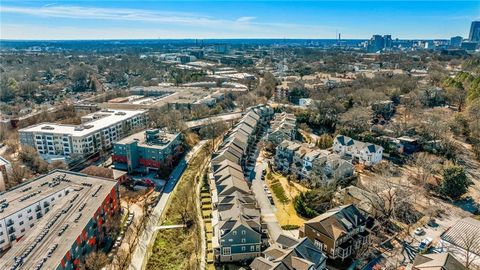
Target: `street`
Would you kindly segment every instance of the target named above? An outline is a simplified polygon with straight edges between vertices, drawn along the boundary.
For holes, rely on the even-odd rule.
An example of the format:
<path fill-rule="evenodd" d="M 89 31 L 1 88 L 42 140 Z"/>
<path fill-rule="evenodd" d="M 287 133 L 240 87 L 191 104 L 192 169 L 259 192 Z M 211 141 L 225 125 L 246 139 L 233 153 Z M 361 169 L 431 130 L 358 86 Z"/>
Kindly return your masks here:
<path fill-rule="evenodd" d="M 261 214 L 263 222 L 267 224 L 267 228 L 270 236 L 271 241 L 275 242 L 281 233 L 282 235 L 282 230 L 279 224 L 275 215 L 276 210 L 268 198 L 263 186 L 265 181 L 261 180 L 262 171 L 267 168 L 267 162 L 260 154 L 255 164 L 255 176 L 252 182 L 251 188 L 259 205 L 261 210 Z"/>

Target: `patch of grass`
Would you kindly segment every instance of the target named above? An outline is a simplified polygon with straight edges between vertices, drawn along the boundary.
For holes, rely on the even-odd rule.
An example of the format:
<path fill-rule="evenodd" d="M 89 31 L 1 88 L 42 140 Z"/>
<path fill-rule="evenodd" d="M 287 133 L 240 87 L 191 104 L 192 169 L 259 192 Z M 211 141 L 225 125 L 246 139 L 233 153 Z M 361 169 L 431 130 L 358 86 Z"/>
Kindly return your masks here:
<path fill-rule="evenodd" d="M 270 187 L 274 193 L 277 199 L 282 203 L 286 203 L 290 202 L 290 199 L 286 196 L 285 191 L 283 187 L 280 182 L 276 179 L 272 181 Z"/>
<path fill-rule="evenodd" d="M 284 230 L 295 230 L 300 228 L 300 226 L 299 225 L 295 225 L 289 224 L 287 225 L 283 225 L 280 227 Z"/>
<path fill-rule="evenodd" d="M 199 246 L 200 238 L 197 225 L 194 221 L 192 225 L 184 229 L 161 230 L 158 233 L 152 249 L 152 254 L 148 261 L 146 269 L 170 269 L 174 270 L 195 269 L 198 262 L 197 259 L 199 251 Z M 196 215 L 197 209 L 194 203 L 190 202 L 186 203 L 185 194 L 191 194 L 197 182 L 195 177 L 208 156 L 204 146 L 191 161 L 178 183 L 166 210 L 165 219 L 162 224 L 182 224 L 182 216 L 181 216 L 186 206 L 191 216 Z"/>

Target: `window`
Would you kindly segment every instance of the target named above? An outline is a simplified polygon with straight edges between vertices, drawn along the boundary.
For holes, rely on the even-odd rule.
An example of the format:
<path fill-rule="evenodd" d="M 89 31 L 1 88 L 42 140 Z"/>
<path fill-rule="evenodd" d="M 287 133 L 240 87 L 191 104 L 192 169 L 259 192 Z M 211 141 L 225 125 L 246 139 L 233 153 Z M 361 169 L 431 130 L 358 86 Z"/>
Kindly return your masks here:
<path fill-rule="evenodd" d="M 33 211 L 29 208 L 27 211 L 27 213 L 31 213 Z"/>
<path fill-rule="evenodd" d="M 319 241 L 315 239 L 314 241 L 314 245 L 320 249 L 321 251 L 323 246 L 323 245 L 324 244 Z"/>
<path fill-rule="evenodd" d="M 237 235 L 237 231 L 233 231 L 232 233 L 234 236 Z"/>
<path fill-rule="evenodd" d="M 19 225 L 23 225 L 24 223 L 24 221 L 20 221 Z"/>
<path fill-rule="evenodd" d="M 231 247 L 224 247 L 223 250 L 223 255 L 228 256 L 232 255 L 231 254 Z"/>
<path fill-rule="evenodd" d="M 255 251 L 255 246 L 250 246 L 250 251 L 253 252 Z"/>
<path fill-rule="evenodd" d="M 22 216 L 22 214 L 18 214 L 18 218 L 21 218 Z"/>
<path fill-rule="evenodd" d="M 31 220 L 33 219 L 33 216 L 29 216 L 28 219 Z"/>
<path fill-rule="evenodd" d="M 246 251 L 246 247 L 244 246 L 242 246 L 241 249 L 242 251 Z"/>
<path fill-rule="evenodd" d="M 241 241 L 241 243 L 246 243 L 246 239 L 244 238 L 242 238 Z"/>
<path fill-rule="evenodd" d="M 21 233 L 24 233 L 25 231 L 25 229 L 21 229 Z"/>
<path fill-rule="evenodd" d="M 241 234 L 244 235 L 246 234 L 246 231 L 244 230 L 242 230 Z"/>

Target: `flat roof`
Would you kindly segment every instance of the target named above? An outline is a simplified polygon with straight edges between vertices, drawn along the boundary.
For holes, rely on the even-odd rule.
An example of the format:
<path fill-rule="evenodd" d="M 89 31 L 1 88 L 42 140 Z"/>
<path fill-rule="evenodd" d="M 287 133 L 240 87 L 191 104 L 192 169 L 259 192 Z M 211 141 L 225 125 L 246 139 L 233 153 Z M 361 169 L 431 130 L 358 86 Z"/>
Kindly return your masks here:
<path fill-rule="evenodd" d="M 40 260 L 47 258 L 41 269 L 56 269 L 59 264 L 88 223 L 117 182 L 106 178 L 90 176 L 83 174 L 60 170 L 57 170 L 39 177 L 10 191 L 0 194 L 0 200 L 6 199 L 9 205 L 0 216 L 0 220 L 28 206 L 32 205 L 57 192 L 69 189 L 69 193 L 57 199 L 49 211 L 31 228 L 27 229 L 26 234 L 6 252 L 0 261 L 0 269 L 9 269 L 15 264 L 14 257 L 20 258 L 30 247 L 35 246 L 24 259 L 23 264 L 16 269 L 34 269 Z M 47 257 L 48 252 L 55 244 L 57 246 L 51 257 Z M 22 201 L 25 196 L 39 191 L 40 193 Z M 67 225 L 68 226 L 59 238 L 59 231 Z M 39 237 L 42 233 L 46 234 L 39 242 Z M 52 224 L 48 229 L 48 223 Z"/>
<path fill-rule="evenodd" d="M 160 130 L 158 134 L 158 135 L 161 140 L 156 140 L 149 142 L 146 141 L 146 132 L 144 131 L 133 134 L 114 143 L 115 144 L 127 144 L 136 141 L 138 142 L 138 146 L 149 148 L 159 149 L 163 149 L 167 147 L 174 139 L 180 135 L 180 133 L 170 133 L 163 130 Z"/>
<path fill-rule="evenodd" d="M 143 110 L 118 110 L 103 110 L 81 117 L 85 119 L 89 117 L 101 116 L 100 118 L 96 119 L 83 123 L 79 125 L 66 125 L 54 123 L 42 123 L 35 125 L 30 126 L 19 130 L 21 132 L 29 132 L 53 134 L 67 134 L 78 137 L 83 136 L 100 131 L 111 126 L 123 121 L 129 118 L 140 115 L 146 112 Z"/>

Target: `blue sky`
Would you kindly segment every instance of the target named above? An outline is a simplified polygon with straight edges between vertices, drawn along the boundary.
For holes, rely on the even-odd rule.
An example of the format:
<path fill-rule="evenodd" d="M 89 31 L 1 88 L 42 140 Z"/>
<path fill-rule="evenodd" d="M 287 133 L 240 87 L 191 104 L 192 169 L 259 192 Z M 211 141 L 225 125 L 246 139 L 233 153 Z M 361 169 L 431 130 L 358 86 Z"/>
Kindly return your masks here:
<path fill-rule="evenodd" d="M 430 38 L 447 38 L 457 35 L 467 37 L 471 21 L 480 19 L 480 1 L 288 1 L 177 1 L 173 2 L 161 1 L 67 1 L 18 1 L 0 0 L 0 39 L 114 39 L 163 38 L 334 38 L 337 32 L 342 33 L 342 38 L 351 39 L 369 38 L 373 34 L 391 34 L 393 38 L 425 39 Z"/>

